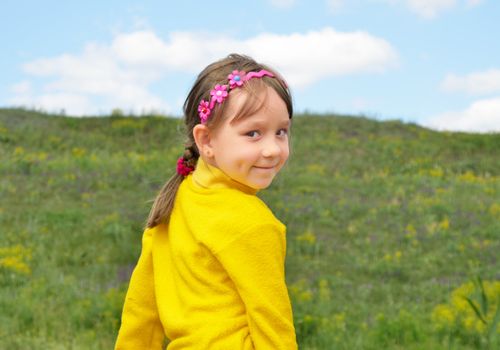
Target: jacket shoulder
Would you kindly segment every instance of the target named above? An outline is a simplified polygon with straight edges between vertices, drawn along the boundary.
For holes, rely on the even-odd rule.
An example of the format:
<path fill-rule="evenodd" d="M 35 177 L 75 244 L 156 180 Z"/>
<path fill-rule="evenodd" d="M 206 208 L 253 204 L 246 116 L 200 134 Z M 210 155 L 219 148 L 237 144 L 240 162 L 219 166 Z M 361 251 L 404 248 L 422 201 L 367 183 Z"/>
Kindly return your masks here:
<path fill-rule="evenodd" d="M 274 215 L 267 205 L 261 199 L 254 195 L 246 194 L 236 190 L 228 190 L 219 193 L 213 204 L 212 208 L 206 210 L 205 219 L 206 224 L 205 229 L 200 236 L 201 240 L 209 246 L 216 250 L 242 233 L 253 229 L 258 230 L 262 227 L 276 227 L 279 231 L 284 231 L 284 226 Z"/>

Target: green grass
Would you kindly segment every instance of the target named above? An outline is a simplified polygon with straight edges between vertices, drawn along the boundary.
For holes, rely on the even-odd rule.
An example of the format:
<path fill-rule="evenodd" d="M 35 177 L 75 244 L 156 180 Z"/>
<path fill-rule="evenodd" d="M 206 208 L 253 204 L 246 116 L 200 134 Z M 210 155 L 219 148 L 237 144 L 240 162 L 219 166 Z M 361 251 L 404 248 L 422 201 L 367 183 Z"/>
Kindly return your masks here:
<path fill-rule="evenodd" d="M 287 282 L 292 300 L 300 349 L 492 349 L 500 347 L 500 330 L 491 335 L 465 322 L 457 310 L 447 327 L 435 320 L 436 307 L 452 303 L 452 292 L 477 276 L 492 283 L 500 280 L 500 156 L 500 134 L 441 133 L 397 121 L 380 122 L 360 117 L 303 115 L 294 118 L 292 156 L 286 168 L 270 188 L 260 194 L 288 228 Z M 142 228 L 155 194 L 174 170 L 176 158 L 182 153 L 182 126 L 179 120 L 157 116 L 142 117 L 70 118 L 17 109 L 0 109 L 0 349 L 109 349 L 113 347 L 129 275 L 139 255 Z M 490 305 L 497 305 L 500 293 L 499 289 L 489 296 Z"/>

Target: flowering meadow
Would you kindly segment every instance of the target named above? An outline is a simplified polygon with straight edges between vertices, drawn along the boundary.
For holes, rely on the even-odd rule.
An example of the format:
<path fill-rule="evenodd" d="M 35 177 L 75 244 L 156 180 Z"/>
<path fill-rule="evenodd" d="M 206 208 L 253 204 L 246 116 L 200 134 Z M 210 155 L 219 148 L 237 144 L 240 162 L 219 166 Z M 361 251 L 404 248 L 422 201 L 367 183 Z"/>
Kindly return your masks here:
<path fill-rule="evenodd" d="M 286 273 L 300 349 L 500 349 L 500 134 L 476 134 L 437 132 L 397 121 L 380 122 L 361 117 L 296 115 L 292 129 L 292 155 L 286 167 L 270 188 L 259 194 L 288 228 Z M 119 325 L 121 309 L 130 274 L 139 255 L 143 225 L 157 191 L 172 174 L 183 149 L 182 123 L 177 119 L 160 116 L 137 117 L 118 115 L 96 118 L 73 118 L 18 109 L 0 109 L 0 349 L 112 349 Z"/>

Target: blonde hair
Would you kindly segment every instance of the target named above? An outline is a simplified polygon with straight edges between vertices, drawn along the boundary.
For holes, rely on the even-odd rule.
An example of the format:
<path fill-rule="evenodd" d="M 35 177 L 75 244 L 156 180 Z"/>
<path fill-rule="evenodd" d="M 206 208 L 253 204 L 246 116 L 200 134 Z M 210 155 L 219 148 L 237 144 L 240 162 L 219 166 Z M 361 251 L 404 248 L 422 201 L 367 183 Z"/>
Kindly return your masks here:
<path fill-rule="evenodd" d="M 234 70 L 249 72 L 258 71 L 264 69 L 274 74 L 274 78 L 264 77 L 247 81 L 241 88 L 249 94 L 244 103 L 240 106 L 235 118 L 243 118 L 254 113 L 261 108 L 264 101 L 258 99 L 258 92 L 266 86 L 273 88 L 286 104 L 290 119 L 293 114 L 293 108 L 291 94 L 284 80 L 276 71 L 269 67 L 259 63 L 247 56 L 236 54 L 231 54 L 226 57 L 207 66 L 198 76 L 186 99 L 183 108 L 187 139 L 185 145 L 184 160 L 188 166 L 195 167 L 199 157 L 199 152 L 193 136 L 193 129 L 200 121 L 198 110 L 198 105 L 202 99 L 209 100 L 211 91 L 216 84 L 226 84 L 228 75 Z M 168 223 L 173 207 L 177 191 L 184 177 L 176 172 L 165 184 L 161 189 L 154 201 L 145 228 L 151 228 L 159 224 Z M 224 118 L 224 103 L 215 106 L 206 125 L 214 131 Z"/>

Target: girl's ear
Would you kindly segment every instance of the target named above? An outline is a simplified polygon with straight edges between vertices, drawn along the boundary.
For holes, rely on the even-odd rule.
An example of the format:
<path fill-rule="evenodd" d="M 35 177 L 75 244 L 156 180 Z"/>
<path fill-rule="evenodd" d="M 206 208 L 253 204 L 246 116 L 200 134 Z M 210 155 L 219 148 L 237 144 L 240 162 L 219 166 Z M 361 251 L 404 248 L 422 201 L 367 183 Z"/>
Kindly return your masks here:
<path fill-rule="evenodd" d="M 213 148 L 211 142 L 211 135 L 210 131 L 206 125 L 201 124 L 197 124 L 193 129 L 193 136 L 196 144 L 201 155 L 208 159 L 213 158 Z"/>

